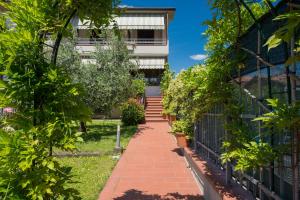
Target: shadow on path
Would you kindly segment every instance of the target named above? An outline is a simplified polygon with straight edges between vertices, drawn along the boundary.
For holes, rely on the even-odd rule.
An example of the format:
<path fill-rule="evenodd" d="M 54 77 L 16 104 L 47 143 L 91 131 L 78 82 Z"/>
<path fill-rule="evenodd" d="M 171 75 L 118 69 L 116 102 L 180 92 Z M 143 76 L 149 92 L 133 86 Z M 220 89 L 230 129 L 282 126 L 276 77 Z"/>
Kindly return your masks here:
<path fill-rule="evenodd" d="M 145 194 L 144 192 L 137 190 L 134 189 L 126 191 L 124 195 L 119 197 L 114 198 L 114 200 L 202 200 L 204 199 L 203 196 L 197 195 L 184 195 L 177 193 L 168 193 L 168 194 L 163 196 L 156 194 Z"/>
<path fill-rule="evenodd" d="M 176 148 L 171 151 L 177 153 L 178 156 L 183 157 L 184 156 L 183 152 L 181 148 Z"/>

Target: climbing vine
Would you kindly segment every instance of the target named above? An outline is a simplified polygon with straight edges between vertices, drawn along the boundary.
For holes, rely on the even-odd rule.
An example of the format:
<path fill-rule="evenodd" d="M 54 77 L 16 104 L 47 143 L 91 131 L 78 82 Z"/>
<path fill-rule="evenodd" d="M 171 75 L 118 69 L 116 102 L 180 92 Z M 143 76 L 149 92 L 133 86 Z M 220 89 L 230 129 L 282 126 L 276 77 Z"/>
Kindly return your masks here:
<path fill-rule="evenodd" d="M 13 0 L 9 1 L 1 1 L 0 6 L 4 7 L 6 11 L 0 21 L 0 75 L 6 77 L 0 80 L 0 108 L 8 108 L 13 109 L 15 113 L 0 119 L 0 199 L 80 199 L 77 190 L 67 186 L 72 180 L 71 168 L 63 166 L 52 156 L 53 148 L 69 151 L 76 150 L 75 142 L 83 140 L 77 130 L 79 121 L 87 121 L 90 117 L 90 112 L 79 97 L 82 92 L 80 85 L 72 82 L 63 65 L 59 65 L 56 61 L 61 39 L 71 35 L 71 19 L 76 15 L 82 20 L 90 20 L 98 27 L 109 23 L 114 12 L 117 1 L 99 0 L 90 1 L 84 0 L 73 1 L 69 0 Z M 47 59 L 45 53 L 51 51 L 51 59 Z M 4 20 L 7 27 L 3 26 Z"/>
<path fill-rule="evenodd" d="M 226 150 L 222 156 L 223 161 L 236 161 L 237 170 L 246 171 L 251 169 L 269 165 L 270 161 L 274 160 L 276 155 L 270 145 L 262 140 L 253 140 L 254 135 L 259 134 L 251 132 L 245 123 L 244 125 L 240 117 L 242 110 L 238 103 L 235 91 L 235 87 L 232 83 L 233 78 L 232 74 L 244 67 L 244 54 L 239 43 L 239 37 L 247 31 L 249 27 L 257 23 L 257 19 L 270 10 L 270 4 L 265 1 L 251 3 L 244 1 L 232 1 L 217 0 L 209 2 L 213 13 L 213 19 L 205 21 L 204 24 L 207 25 L 207 29 L 204 33 L 207 37 L 208 41 L 205 47 L 208 54 L 208 57 L 203 65 L 193 67 L 181 72 L 170 82 L 169 87 L 164 97 L 164 108 L 169 112 L 173 112 L 184 118 L 186 115 L 191 116 L 191 122 L 202 117 L 206 113 L 210 111 L 215 105 L 225 105 L 224 119 L 227 123 L 226 128 L 231 133 L 231 137 L 224 138 L 223 148 Z"/>

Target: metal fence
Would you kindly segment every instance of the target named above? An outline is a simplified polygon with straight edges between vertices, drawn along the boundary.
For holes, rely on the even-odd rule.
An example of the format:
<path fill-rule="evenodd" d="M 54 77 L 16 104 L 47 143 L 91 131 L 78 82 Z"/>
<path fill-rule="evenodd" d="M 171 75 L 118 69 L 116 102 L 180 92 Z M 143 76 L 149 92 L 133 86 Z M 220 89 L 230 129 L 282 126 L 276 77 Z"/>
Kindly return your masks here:
<path fill-rule="evenodd" d="M 244 174 L 234 171 L 234 163 L 229 163 L 227 168 L 221 164 L 220 157 L 223 151 L 222 147 L 222 143 L 229 133 L 225 128 L 226 120 L 224 113 L 225 111 L 222 105 L 217 105 L 210 112 L 205 114 L 195 125 L 195 148 L 196 152 L 209 161 L 220 167 L 221 170 L 227 170 L 226 174 L 230 174 L 229 180 L 239 183 L 244 188 L 251 192 L 254 197 L 261 199 L 283 199 L 287 200 L 292 198 L 291 175 L 291 171 L 289 167 L 291 158 L 290 155 L 286 155 L 283 159 L 283 165 L 279 165 L 278 163 L 272 163 L 270 168 L 266 168 L 259 170 L 254 170 Z M 244 123 L 252 133 L 257 133 L 252 136 L 254 141 L 260 138 L 267 142 L 271 142 L 272 144 L 281 142 L 289 139 L 289 134 L 267 134 L 262 134 L 268 131 L 274 131 L 272 130 L 268 130 L 261 125 L 260 122 L 254 122 L 253 119 L 262 114 L 270 111 L 265 105 L 258 100 L 245 89 L 236 86 L 236 94 L 243 112 L 240 117 Z M 280 138 L 276 136 L 280 135 Z"/>
<path fill-rule="evenodd" d="M 238 68 L 233 72 L 233 76 L 238 84 L 232 83 L 236 86 L 235 95 L 242 109 L 240 116 L 243 124 L 247 126 L 251 133 L 256 133 L 250 136 L 255 141 L 262 140 L 272 145 L 280 145 L 291 141 L 291 134 L 287 132 L 283 132 L 279 134 L 277 130 L 264 128 L 260 122 L 254 122 L 253 119 L 262 114 L 270 111 L 263 101 L 268 98 L 275 98 L 284 103 L 290 103 L 294 100 L 300 101 L 300 62 L 295 65 L 287 66 L 284 63 L 291 54 L 290 47 L 288 44 L 283 44 L 269 51 L 265 45 L 266 41 L 284 22 L 280 21 L 273 21 L 274 15 L 271 11 L 257 21 L 261 26 L 253 25 L 240 39 L 240 44 L 246 57 L 243 62 L 244 66 L 242 69 Z M 203 158 L 208 159 L 223 170 L 227 170 L 228 179 L 233 180 L 240 184 L 252 193 L 254 197 L 261 199 L 280 199 L 289 200 L 293 198 L 292 181 L 292 163 L 290 154 L 284 155 L 280 162 L 270 163 L 270 167 L 251 171 L 244 174 L 240 174 L 234 171 L 234 162 L 226 165 L 231 167 L 221 166 L 220 157 L 223 151 L 221 147 L 224 139 L 231 134 L 225 130 L 226 119 L 224 113 L 223 105 L 217 105 L 196 122 L 195 127 L 195 149 Z M 289 6 L 283 1 L 276 6 L 277 14 L 284 14 Z M 294 73 L 297 76 L 295 90 L 291 91 L 293 87 L 291 77 Z M 259 61 L 256 56 L 253 56 L 253 52 L 269 63 Z M 298 39 L 300 36 L 299 30 L 295 35 Z M 293 3 L 300 3 L 298 0 L 294 0 Z"/>

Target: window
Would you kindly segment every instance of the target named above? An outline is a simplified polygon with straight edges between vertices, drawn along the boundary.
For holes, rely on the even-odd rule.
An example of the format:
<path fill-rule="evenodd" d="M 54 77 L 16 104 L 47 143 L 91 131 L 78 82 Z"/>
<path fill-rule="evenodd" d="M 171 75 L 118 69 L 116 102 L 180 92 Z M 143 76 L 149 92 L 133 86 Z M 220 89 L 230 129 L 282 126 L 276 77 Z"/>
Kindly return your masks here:
<path fill-rule="evenodd" d="M 137 33 L 138 39 L 154 39 L 154 30 L 138 30 L 138 35 Z"/>

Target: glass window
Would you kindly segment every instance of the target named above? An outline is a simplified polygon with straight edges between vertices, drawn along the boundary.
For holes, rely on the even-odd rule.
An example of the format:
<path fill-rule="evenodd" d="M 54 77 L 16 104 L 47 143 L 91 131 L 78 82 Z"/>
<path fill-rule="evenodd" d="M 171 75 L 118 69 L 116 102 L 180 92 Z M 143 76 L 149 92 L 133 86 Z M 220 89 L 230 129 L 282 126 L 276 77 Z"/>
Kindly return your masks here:
<path fill-rule="evenodd" d="M 154 39 L 154 30 L 138 30 L 138 39 Z"/>
<path fill-rule="evenodd" d="M 280 64 L 282 65 L 276 65 L 275 67 L 271 68 L 270 67 L 271 83 L 272 96 L 273 98 L 277 98 L 280 100 L 284 103 L 287 103 L 287 98 L 288 92 L 287 85 L 286 68 L 284 64 Z"/>

